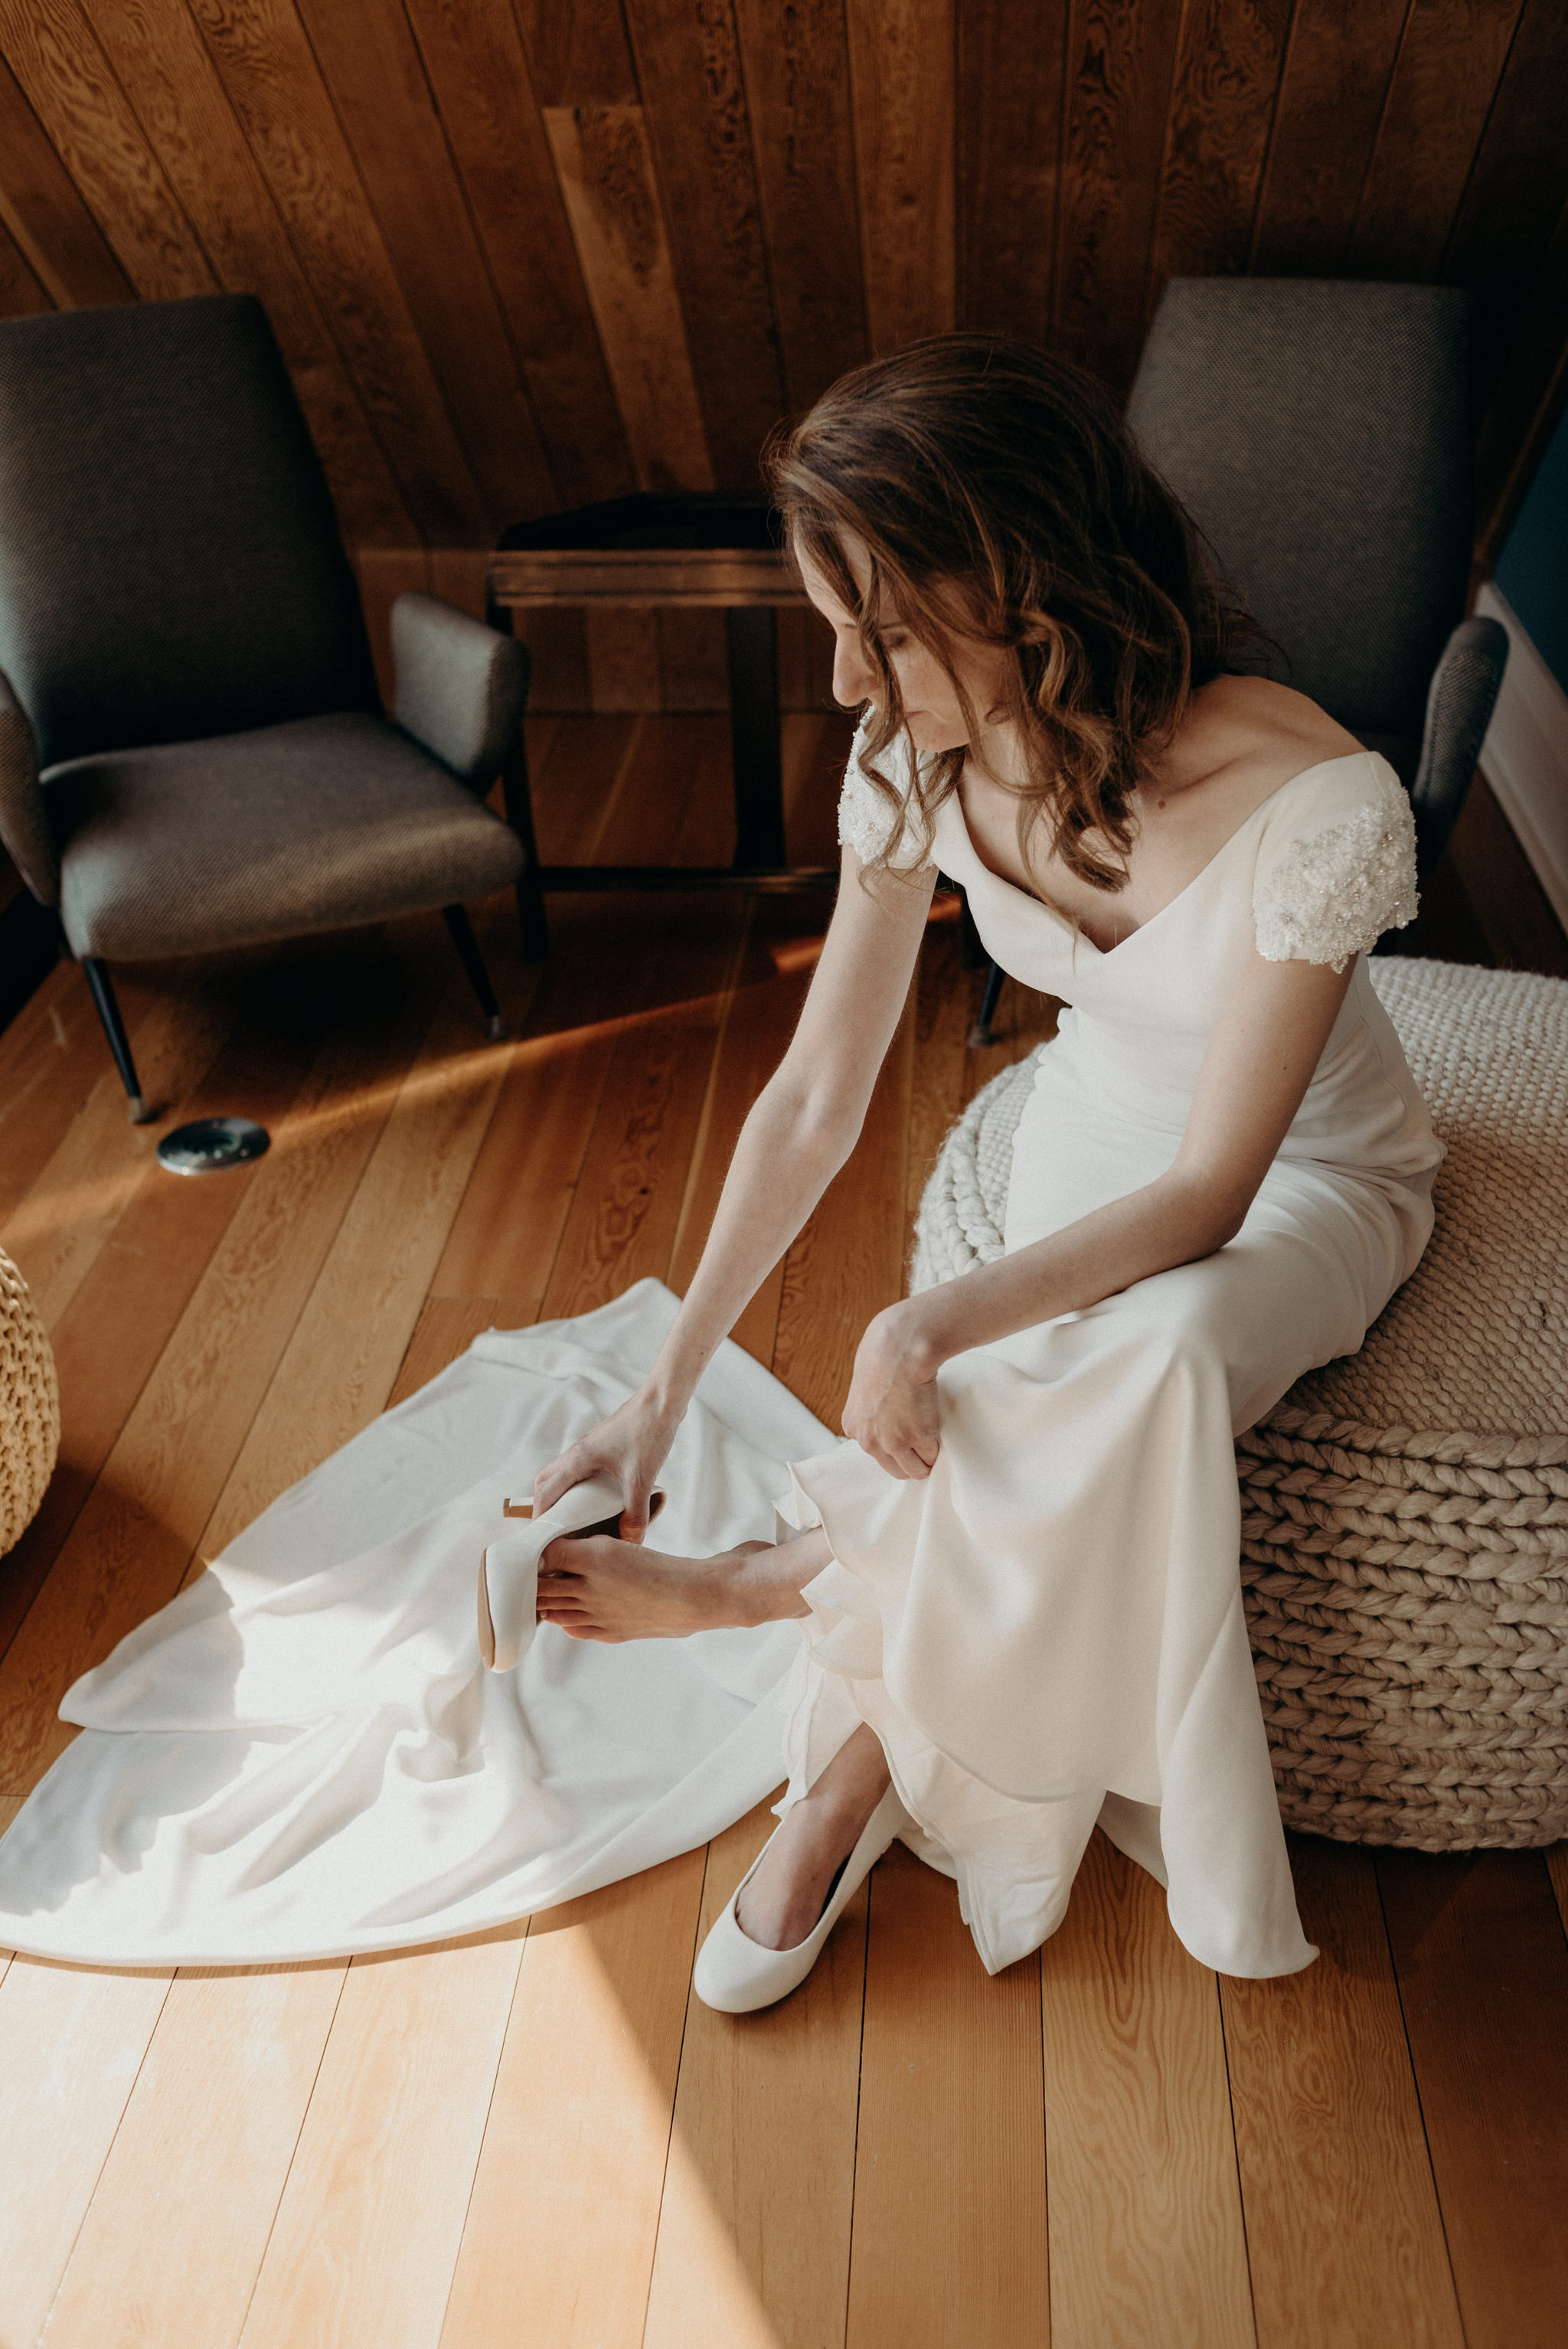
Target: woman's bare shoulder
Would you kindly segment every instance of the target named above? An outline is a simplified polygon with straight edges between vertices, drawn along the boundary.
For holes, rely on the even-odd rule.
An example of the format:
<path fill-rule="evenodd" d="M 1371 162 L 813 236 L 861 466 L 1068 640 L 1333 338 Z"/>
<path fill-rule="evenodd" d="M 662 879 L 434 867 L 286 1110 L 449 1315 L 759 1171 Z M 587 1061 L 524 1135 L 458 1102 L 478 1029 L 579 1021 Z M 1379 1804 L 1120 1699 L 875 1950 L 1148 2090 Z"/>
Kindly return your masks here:
<path fill-rule="evenodd" d="M 1364 746 L 1307 695 L 1271 678 L 1248 676 L 1218 678 L 1205 691 L 1213 727 L 1216 766 L 1268 769 L 1295 761 L 1296 768 L 1359 752 Z"/>

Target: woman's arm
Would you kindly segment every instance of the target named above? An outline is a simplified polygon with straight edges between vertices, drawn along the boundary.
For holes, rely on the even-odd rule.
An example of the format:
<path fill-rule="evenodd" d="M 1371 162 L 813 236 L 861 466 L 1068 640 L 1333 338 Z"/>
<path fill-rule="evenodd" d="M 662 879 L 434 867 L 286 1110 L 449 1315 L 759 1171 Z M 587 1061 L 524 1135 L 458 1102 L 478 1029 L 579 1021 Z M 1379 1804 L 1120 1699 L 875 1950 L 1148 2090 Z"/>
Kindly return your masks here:
<path fill-rule="evenodd" d="M 542 1472 L 534 1485 L 537 1510 L 595 1473 L 615 1476 L 626 1499 L 621 1531 L 638 1540 L 646 1527 L 647 1496 L 704 1367 L 799 1229 L 855 1145 L 881 1065 L 902 1012 L 934 886 L 934 873 L 909 877 L 877 872 L 862 885 L 859 858 L 846 847 L 837 904 L 795 1038 L 745 1122 L 696 1273 L 652 1373 L 627 1404 Z"/>
<path fill-rule="evenodd" d="M 1184 1134 L 1171 1169 L 1157 1180 L 1003 1259 L 890 1308 L 872 1322 L 861 1343 L 844 1418 L 845 1431 L 891 1473 L 905 1478 L 927 1475 L 937 1453 L 936 1371 L 951 1356 L 1105 1299 L 1150 1276 L 1212 1253 L 1235 1236 L 1301 1104 L 1350 984 L 1350 974 L 1299 960 L 1274 963 L 1250 949 L 1245 970 L 1207 1046 Z"/>

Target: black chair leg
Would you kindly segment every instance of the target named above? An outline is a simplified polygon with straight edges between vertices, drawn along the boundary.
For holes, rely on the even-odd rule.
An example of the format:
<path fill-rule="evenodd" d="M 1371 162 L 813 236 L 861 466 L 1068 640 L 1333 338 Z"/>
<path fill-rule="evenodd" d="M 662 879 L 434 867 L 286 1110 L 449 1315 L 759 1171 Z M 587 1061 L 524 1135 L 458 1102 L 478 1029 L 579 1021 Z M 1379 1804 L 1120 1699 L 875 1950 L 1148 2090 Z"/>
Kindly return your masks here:
<path fill-rule="evenodd" d="M 1005 975 L 1001 966 L 994 960 L 989 964 L 978 1017 L 969 1034 L 968 1042 L 973 1049 L 984 1049 L 994 1041 L 991 1027 Z"/>
<path fill-rule="evenodd" d="M 157 1113 L 144 1103 L 129 1043 L 107 966 L 99 957 L 82 957 L 82 965 L 118 1070 L 126 1090 L 130 1121 L 136 1123 L 150 1123 Z"/>
<path fill-rule="evenodd" d="M 442 911 L 459 956 L 478 999 L 492 1040 L 500 1040 L 507 1033 L 484 962 L 465 908 L 459 904 L 450 904 Z"/>

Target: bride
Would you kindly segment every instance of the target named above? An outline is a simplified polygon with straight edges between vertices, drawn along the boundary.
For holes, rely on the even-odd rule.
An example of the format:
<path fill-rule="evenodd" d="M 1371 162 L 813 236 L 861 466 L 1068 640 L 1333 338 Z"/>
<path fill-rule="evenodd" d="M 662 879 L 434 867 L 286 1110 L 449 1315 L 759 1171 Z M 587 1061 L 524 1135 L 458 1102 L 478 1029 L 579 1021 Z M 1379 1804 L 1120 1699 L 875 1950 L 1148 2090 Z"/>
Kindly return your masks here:
<path fill-rule="evenodd" d="M 1415 913 L 1413 821 L 1395 774 L 1301 695 L 1243 670 L 1257 632 L 1222 599 L 1189 520 L 1081 375 L 1003 339 L 954 336 L 921 344 L 840 381 L 772 452 L 772 483 L 809 595 L 835 632 L 837 695 L 862 713 L 840 807 L 844 879 L 797 1036 L 746 1121 L 699 1268 L 682 1304 L 651 1280 L 580 1320 L 495 1333 L 318 1466 L 67 1693 L 61 1714 L 81 1727 L 0 1841 L 0 1941 L 79 1962 L 222 1965 L 338 1955 L 460 1935 L 549 1906 L 705 1842 L 789 1775 L 780 1826 L 698 1955 L 698 1994 L 734 2012 L 787 1995 L 890 1838 L 951 1875 L 983 1963 L 1003 1968 L 1055 1930 L 1095 1824 L 1165 1884 L 1171 1927 L 1205 1964 L 1259 1977 L 1306 1965 L 1242 1609 L 1234 1441 L 1309 1368 L 1354 1349 L 1427 1244 L 1439 1145 L 1364 962 L 1381 933 Z M 1066 1005 L 1016 1132 L 1001 1260 L 879 1312 L 861 1336 L 840 1444 L 726 1336 L 851 1153 L 908 989 L 938 870 L 963 885 L 983 940 L 1006 969 Z M 502 1507 L 532 1477 L 536 1516 L 523 1533 Z"/>
<path fill-rule="evenodd" d="M 537 1512 L 597 1477 L 624 1496 L 619 1534 L 552 1540 L 539 1563 L 538 1617 L 581 1641 L 630 1641 L 798 1618 L 808 1661 L 785 1747 L 792 1781 L 781 1824 L 702 1951 L 698 1993 L 732 2011 L 768 2003 L 803 1979 L 836 1916 L 895 1834 L 954 1873 L 984 1961 L 1006 1964 L 1052 1930 L 1097 1816 L 1170 1885 L 1171 1922 L 1206 1961 L 1243 1974 L 1290 1971 L 1313 1958 L 1297 1921 L 1241 1614 L 1233 1439 L 1312 1365 L 1353 1350 L 1426 1245 L 1439 1144 L 1364 968 L 1365 951 L 1415 913 L 1413 825 L 1395 774 L 1302 694 L 1239 668 L 1258 633 L 1224 601 L 1190 520 L 1079 374 L 1036 352 L 986 336 L 923 343 L 841 379 L 773 451 L 770 477 L 808 595 L 835 633 L 834 695 L 861 713 L 841 810 L 844 883 L 797 1035 L 745 1123 L 698 1270 L 651 1373 L 625 1403 L 540 1473 Z M 704 1367 L 851 1152 L 908 988 L 938 870 L 965 885 L 984 944 L 1009 972 L 1068 1003 L 1016 1139 L 1003 1259 L 878 1313 L 859 1342 L 840 1450 L 793 1470 L 792 1539 L 693 1561 L 647 1544 L 649 1498 Z"/>

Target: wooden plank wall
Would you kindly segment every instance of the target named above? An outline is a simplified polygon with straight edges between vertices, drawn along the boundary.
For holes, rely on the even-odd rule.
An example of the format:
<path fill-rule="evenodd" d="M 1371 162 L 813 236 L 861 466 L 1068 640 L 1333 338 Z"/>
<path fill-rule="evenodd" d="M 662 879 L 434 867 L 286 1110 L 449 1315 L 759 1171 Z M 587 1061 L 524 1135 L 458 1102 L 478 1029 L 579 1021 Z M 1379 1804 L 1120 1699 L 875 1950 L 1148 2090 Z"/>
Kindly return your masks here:
<path fill-rule="evenodd" d="M 1243 272 L 1449 282 L 1479 299 L 1480 564 L 1488 568 L 1568 386 L 1568 13 L 1558 0 L 0 0 L 0 313 L 244 288 L 265 299 L 324 457 L 376 617 L 401 585 L 479 593 L 472 557 L 511 520 L 647 485 L 750 487 L 770 427 L 867 355 L 954 325 L 1011 328 L 1066 350 L 1124 390 L 1158 292 L 1171 274 Z M 537 709 L 722 707 L 722 644 L 715 615 L 585 624 L 562 614 L 536 633 Z M 784 700 L 796 708 L 828 704 L 823 639 L 798 615 L 783 630 Z"/>

